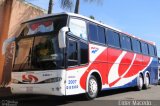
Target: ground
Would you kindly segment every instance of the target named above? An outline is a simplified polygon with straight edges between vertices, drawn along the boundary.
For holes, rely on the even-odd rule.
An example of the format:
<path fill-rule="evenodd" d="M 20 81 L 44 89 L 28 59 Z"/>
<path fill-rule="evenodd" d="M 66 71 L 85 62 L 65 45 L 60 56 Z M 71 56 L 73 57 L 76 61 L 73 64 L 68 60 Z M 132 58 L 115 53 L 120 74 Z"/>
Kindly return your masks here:
<path fill-rule="evenodd" d="M 95 105 L 104 106 L 124 106 L 133 105 L 135 106 L 135 104 L 132 104 L 138 101 L 138 103 L 142 103 L 140 104 L 136 104 L 136 106 L 141 105 L 143 103 L 149 103 L 144 105 L 150 105 L 159 106 L 160 102 L 160 86 L 158 85 L 151 85 L 149 89 L 140 91 L 135 91 L 135 89 L 133 88 L 122 89 L 114 90 L 103 91 L 96 99 L 90 101 L 86 101 L 83 99 L 81 98 L 85 95 L 81 95 L 62 97 L 51 96 L 35 95 L 19 95 L 13 96 L 9 94 L 8 96 L 3 95 L 2 97 L 1 95 L 1 104 L 5 102 L 6 103 L 12 103 L 12 102 L 16 104 L 15 106 L 18 104 L 18 106 L 53 106 L 57 105 L 72 106 L 76 106 L 74 105 L 81 106 L 91 106 Z M 5 94 L 5 90 L 3 93 Z"/>

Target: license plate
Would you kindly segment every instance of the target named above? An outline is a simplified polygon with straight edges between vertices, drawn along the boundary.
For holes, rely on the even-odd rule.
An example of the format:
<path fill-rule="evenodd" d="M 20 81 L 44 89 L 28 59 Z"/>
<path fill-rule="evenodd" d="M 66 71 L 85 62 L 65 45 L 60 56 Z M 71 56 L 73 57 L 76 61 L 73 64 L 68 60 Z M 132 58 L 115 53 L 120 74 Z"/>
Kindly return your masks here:
<path fill-rule="evenodd" d="M 27 87 L 26 90 L 28 92 L 33 92 L 33 87 Z"/>

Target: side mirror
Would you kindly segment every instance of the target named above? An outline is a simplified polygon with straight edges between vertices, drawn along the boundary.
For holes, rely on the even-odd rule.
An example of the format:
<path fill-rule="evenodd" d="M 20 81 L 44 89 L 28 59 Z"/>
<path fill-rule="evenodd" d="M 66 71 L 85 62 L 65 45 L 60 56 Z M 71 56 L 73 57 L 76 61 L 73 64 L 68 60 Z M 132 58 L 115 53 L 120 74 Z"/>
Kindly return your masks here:
<path fill-rule="evenodd" d="M 2 50 L 2 54 L 3 56 L 6 52 L 7 46 L 11 43 L 15 41 L 16 37 L 12 37 L 13 38 L 6 39 L 3 43 Z"/>
<path fill-rule="evenodd" d="M 59 48 L 65 48 L 66 46 L 66 32 L 70 31 L 69 30 L 69 28 L 68 27 L 64 27 L 60 29 L 58 36 Z"/>

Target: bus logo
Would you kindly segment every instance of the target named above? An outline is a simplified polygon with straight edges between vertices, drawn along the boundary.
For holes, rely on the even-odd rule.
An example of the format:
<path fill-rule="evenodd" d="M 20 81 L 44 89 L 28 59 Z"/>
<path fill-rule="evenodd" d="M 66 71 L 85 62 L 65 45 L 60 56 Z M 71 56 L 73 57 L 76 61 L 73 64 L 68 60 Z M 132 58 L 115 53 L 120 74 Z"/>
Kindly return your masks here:
<path fill-rule="evenodd" d="M 95 47 L 91 47 L 91 53 L 95 54 L 99 49 L 100 48 Z"/>
<path fill-rule="evenodd" d="M 35 83 L 39 80 L 38 79 L 36 76 L 32 75 L 22 75 L 22 81 L 24 82 L 31 83 Z"/>

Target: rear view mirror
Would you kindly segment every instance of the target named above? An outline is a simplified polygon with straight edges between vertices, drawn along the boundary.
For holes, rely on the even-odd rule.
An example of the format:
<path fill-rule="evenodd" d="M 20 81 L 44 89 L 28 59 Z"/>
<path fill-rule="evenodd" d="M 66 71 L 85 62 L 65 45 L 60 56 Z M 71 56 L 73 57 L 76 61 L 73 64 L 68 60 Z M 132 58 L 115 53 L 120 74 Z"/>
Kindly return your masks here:
<path fill-rule="evenodd" d="M 64 27 L 60 29 L 58 36 L 59 48 L 65 48 L 66 46 L 66 32 L 70 31 L 69 30 L 69 28 L 68 27 Z"/>
<path fill-rule="evenodd" d="M 9 44 L 15 41 L 16 38 L 14 37 L 7 39 L 3 42 L 2 50 L 2 54 L 3 56 L 6 52 L 6 50 Z"/>

